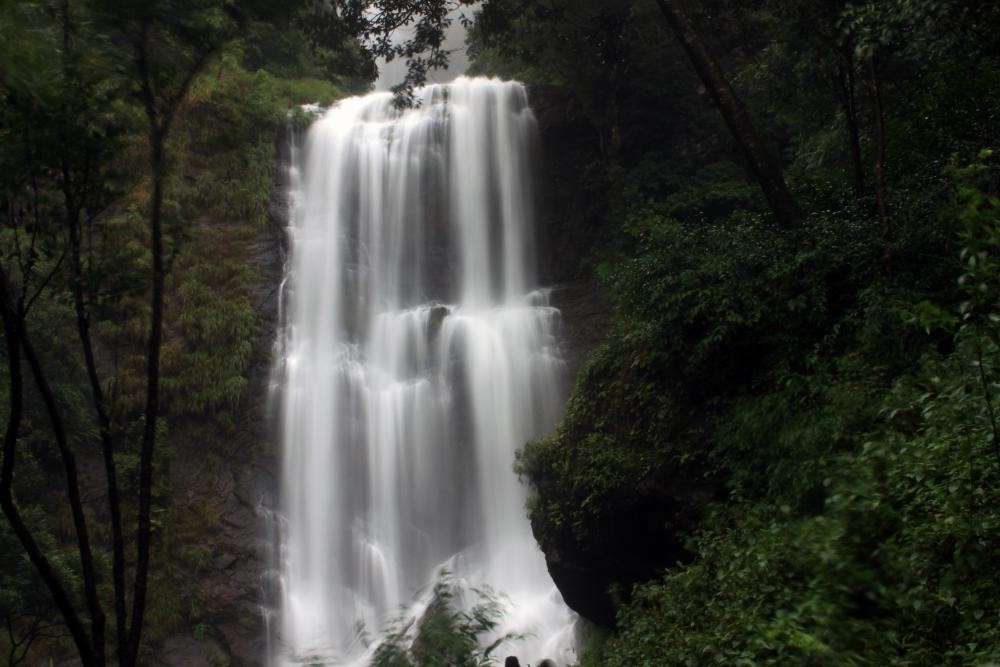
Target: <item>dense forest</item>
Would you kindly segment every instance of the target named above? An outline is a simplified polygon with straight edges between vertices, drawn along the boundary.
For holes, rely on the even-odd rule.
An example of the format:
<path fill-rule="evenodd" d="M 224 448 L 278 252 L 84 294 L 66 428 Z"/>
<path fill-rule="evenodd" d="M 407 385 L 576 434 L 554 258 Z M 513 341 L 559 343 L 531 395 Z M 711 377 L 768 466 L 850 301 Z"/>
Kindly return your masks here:
<path fill-rule="evenodd" d="M 526 512 L 565 601 L 588 621 L 579 665 L 956 665 L 1000 662 L 1000 224 L 1000 4 L 975 0 L 535 0 L 234 3 L 218 0 L 23 0 L 0 7 L 0 306 L 4 329 L 0 416 L 5 425 L 0 473 L 0 656 L 10 664 L 156 664 L 177 635 L 226 646 L 214 663 L 251 664 L 235 653 L 217 588 L 198 585 L 223 554 L 214 539 L 228 521 L 211 490 L 233 459 L 268 458 L 267 428 L 247 425 L 248 406 L 261 403 L 275 318 L 268 308 L 280 271 L 280 223 L 273 210 L 282 138 L 311 122 L 309 108 L 369 89 L 377 56 L 410 59 L 398 100 L 404 106 L 429 69 L 447 63 L 441 37 L 454 5 L 466 11 L 471 74 L 522 80 L 563 119 L 559 155 L 546 154 L 547 219 L 572 246 L 571 280 L 585 284 L 613 321 L 603 342 L 584 361 L 557 430 L 521 448 L 515 472 L 533 489 Z M 407 637 L 397 626 L 375 660 L 386 665 L 480 665 L 476 636 L 492 628 L 500 608 L 489 598 L 470 614 L 450 610 L 451 593 L 443 586 L 415 649 L 392 644 Z M 237 623 L 263 633 L 252 604 Z M 417 26 L 406 43 L 386 37 L 400 25 Z M 208 487 L 193 486 L 194 471 L 208 471 Z"/>

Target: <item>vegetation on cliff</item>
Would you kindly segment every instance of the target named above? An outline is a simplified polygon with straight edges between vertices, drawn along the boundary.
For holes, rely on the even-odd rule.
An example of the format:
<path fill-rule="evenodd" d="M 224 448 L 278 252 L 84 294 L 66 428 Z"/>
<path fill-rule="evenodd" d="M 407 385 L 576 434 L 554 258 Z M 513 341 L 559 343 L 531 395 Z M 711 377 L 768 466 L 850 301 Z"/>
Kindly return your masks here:
<path fill-rule="evenodd" d="M 522 449 L 518 470 L 535 488 L 528 512 L 553 574 L 573 606 L 610 630 L 582 659 L 592 665 L 807 664 L 975 664 L 997 660 L 997 476 L 997 288 L 998 165 L 993 153 L 1000 121 L 991 99 L 1000 91 L 1000 46 L 988 28 L 998 20 L 996 8 L 958 0 L 873 3 L 763 0 L 749 3 L 523 2 L 487 4 L 473 36 L 479 70 L 544 79 L 573 91 L 577 110 L 596 130 L 584 188 L 600 188 L 615 240 L 594 248 L 592 263 L 615 303 L 617 320 L 608 340 L 585 364 L 558 430 Z M 696 58 L 665 11 L 679 10 L 734 91 L 775 153 L 803 219 L 797 228 L 771 200 L 751 157 Z"/>

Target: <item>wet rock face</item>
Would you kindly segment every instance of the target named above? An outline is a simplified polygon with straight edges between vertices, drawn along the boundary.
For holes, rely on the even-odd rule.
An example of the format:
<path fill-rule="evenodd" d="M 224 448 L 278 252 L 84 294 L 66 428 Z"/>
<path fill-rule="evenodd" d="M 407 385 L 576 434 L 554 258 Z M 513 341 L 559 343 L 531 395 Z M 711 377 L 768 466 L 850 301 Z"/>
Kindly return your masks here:
<path fill-rule="evenodd" d="M 608 517 L 596 530 L 595 544 L 582 544 L 567 532 L 548 539 L 542 545 L 550 573 L 568 605 L 588 620 L 604 628 L 615 628 L 617 607 L 629 598 L 635 585 L 659 577 L 663 571 L 680 563 L 689 562 L 692 555 L 685 547 L 684 540 L 698 525 L 704 508 L 718 493 L 719 487 L 710 481 L 693 482 L 686 476 L 664 472 L 654 480 L 647 480 L 621 492 L 611 499 Z"/>
<path fill-rule="evenodd" d="M 560 311 L 560 325 L 557 333 L 566 369 L 565 378 L 567 395 L 572 388 L 577 373 L 587 354 L 601 344 L 609 332 L 613 317 L 612 307 L 602 286 L 593 279 L 584 278 L 559 284 L 553 287 L 550 294 L 550 304 Z"/>
<path fill-rule="evenodd" d="M 287 204 L 280 198 L 287 197 L 285 184 L 278 181 L 272 195 L 280 204 L 270 208 L 271 228 L 260 233 L 257 250 L 250 254 L 257 258 L 259 279 L 254 294 L 260 316 L 253 359 L 248 374 L 248 386 L 236 436 L 228 440 L 229 453 L 223 457 L 213 496 L 219 505 L 221 519 L 212 572 L 202 585 L 204 599 L 211 600 L 209 612 L 215 619 L 215 639 L 223 644 L 233 667 L 267 664 L 266 646 L 267 642 L 262 605 L 267 604 L 261 578 L 273 566 L 272 545 L 267 532 L 270 527 L 262 519 L 261 509 L 271 507 L 277 495 L 278 475 L 277 425 L 270 400 L 272 354 L 279 327 L 279 289 L 283 278 L 286 249 Z"/>
<path fill-rule="evenodd" d="M 228 653 L 224 647 L 214 640 L 208 639 L 197 640 L 193 637 L 175 636 L 169 638 L 159 647 L 158 658 L 159 664 L 170 665 L 183 665 L 187 667 L 213 667 L 220 664 L 225 664 L 229 659 Z"/>
<path fill-rule="evenodd" d="M 259 435 L 251 425 L 224 440 L 210 445 L 217 452 L 206 456 L 203 439 L 193 438 L 180 449 L 171 470 L 176 496 L 172 501 L 176 504 L 197 503 L 204 515 L 217 517 L 217 522 L 205 533 L 199 546 L 210 554 L 208 564 L 181 585 L 193 587 L 191 591 L 203 609 L 201 627 L 192 628 L 191 634 L 171 636 L 155 650 L 158 664 L 182 666 L 202 664 L 201 659 L 211 659 L 210 664 L 257 665 L 264 663 L 264 634 L 261 610 L 261 577 L 267 566 L 266 549 L 262 542 L 257 507 L 261 484 L 260 477 L 268 474 L 259 467 L 267 458 L 262 456 Z M 217 658 L 220 654 L 225 658 L 221 664 Z"/>

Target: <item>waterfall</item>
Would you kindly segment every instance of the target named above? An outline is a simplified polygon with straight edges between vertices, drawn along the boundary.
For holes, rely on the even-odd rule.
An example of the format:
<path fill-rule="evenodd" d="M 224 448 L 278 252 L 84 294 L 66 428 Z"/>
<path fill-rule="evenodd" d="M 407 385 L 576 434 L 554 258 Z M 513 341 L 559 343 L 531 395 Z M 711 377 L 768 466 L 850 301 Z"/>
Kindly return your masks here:
<path fill-rule="evenodd" d="M 291 252 L 282 309 L 286 311 L 279 369 L 283 457 L 281 514 L 281 613 L 276 661 L 285 664 L 365 664 L 385 622 L 406 607 L 419 614 L 421 597 L 442 567 L 470 586 L 488 585 L 503 595 L 505 612 L 497 635 L 509 631 L 529 634 L 497 651 L 533 664 L 548 656 L 563 665 L 573 658 L 575 620 L 551 580 L 525 515 L 526 490 L 513 472 L 515 449 L 552 428 L 562 407 L 561 364 L 555 332 L 558 314 L 534 280 L 532 170 L 535 122 L 522 85 L 493 80 L 463 78 L 417 91 L 418 107 L 398 112 L 387 92 L 343 100 L 314 122 L 294 160 L 291 178 Z"/>

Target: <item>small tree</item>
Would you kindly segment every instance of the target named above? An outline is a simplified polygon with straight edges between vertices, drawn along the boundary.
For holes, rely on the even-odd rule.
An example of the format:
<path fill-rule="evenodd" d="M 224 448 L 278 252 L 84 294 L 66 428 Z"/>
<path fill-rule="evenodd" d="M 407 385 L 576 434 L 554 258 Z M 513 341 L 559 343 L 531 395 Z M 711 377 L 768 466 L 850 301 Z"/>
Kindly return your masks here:
<path fill-rule="evenodd" d="M 373 667 L 486 667 L 492 664 L 492 653 L 504 643 L 519 638 L 517 634 L 509 633 L 493 638 L 488 645 L 483 643 L 496 631 L 503 614 L 503 606 L 497 594 L 488 588 L 463 591 L 447 571 L 441 571 L 433 588 L 429 603 L 418 619 L 403 612 L 389 623 L 383 639 L 374 652 L 372 660 Z M 465 610 L 458 604 L 461 597 L 472 595 L 476 603 Z"/>

